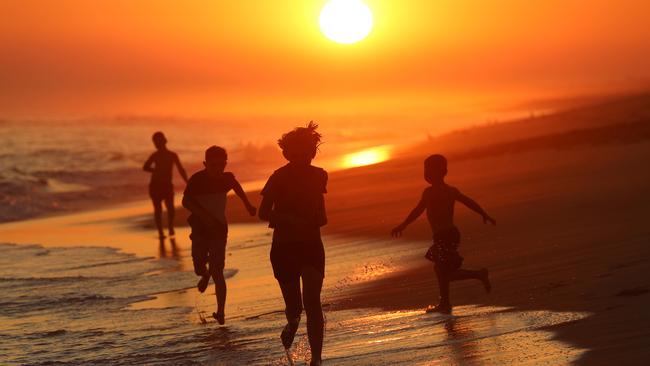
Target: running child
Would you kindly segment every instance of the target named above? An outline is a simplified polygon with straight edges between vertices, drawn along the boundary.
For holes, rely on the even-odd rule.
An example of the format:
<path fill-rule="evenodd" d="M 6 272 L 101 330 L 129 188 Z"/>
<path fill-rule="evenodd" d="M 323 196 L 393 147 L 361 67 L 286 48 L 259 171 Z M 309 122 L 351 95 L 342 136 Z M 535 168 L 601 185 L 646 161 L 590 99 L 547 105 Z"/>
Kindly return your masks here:
<path fill-rule="evenodd" d="M 458 247 L 460 240 L 460 233 L 453 223 L 454 205 L 457 200 L 483 217 L 484 223 L 496 224 L 495 220 L 491 217 L 472 199 L 464 195 L 456 188 L 446 184 L 444 180 L 447 173 L 447 160 L 441 155 L 432 155 L 424 161 L 424 178 L 431 185 L 423 191 L 421 200 L 408 216 L 405 221 L 393 229 L 391 233 L 393 237 L 399 237 L 408 225 L 415 220 L 426 210 L 429 223 L 433 232 L 433 244 L 424 257 L 434 262 L 434 267 L 439 286 L 440 299 L 438 305 L 428 307 L 427 312 L 451 313 L 452 308 L 449 292 L 449 282 L 471 279 L 480 280 L 488 293 L 491 289 L 487 269 L 475 270 L 460 269 L 463 259 L 458 252 Z"/>
<path fill-rule="evenodd" d="M 227 193 L 232 189 L 242 201 L 251 216 L 256 215 L 256 208 L 252 206 L 241 186 L 232 173 L 224 172 L 227 162 L 227 154 L 225 149 L 216 146 L 212 146 L 205 151 L 204 169 L 196 173 L 190 178 L 184 193 L 182 204 L 192 213 L 187 219 L 191 228 L 192 254 L 195 274 L 202 277 L 197 284 L 198 291 L 205 292 L 211 277 L 214 281 L 217 301 L 217 310 L 213 315 L 220 325 L 225 323 L 226 282 L 223 273 L 225 262 L 225 255 L 228 227 L 225 215 Z"/>
<path fill-rule="evenodd" d="M 274 172 L 268 180 L 261 193 L 263 197 L 259 213 L 259 218 L 269 222 L 269 227 L 274 228 L 270 257 L 274 275 L 278 282 L 284 299 L 287 323 L 281 334 L 281 340 L 288 353 L 293 341 L 300 321 L 303 305 L 307 316 L 307 331 L 311 352 L 311 365 L 321 365 L 321 358 L 324 329 L 324 321 L 320 298 L 325 266 L 325 254 L 319 228 L 327 223 L 324 200 L 328 175 L 324 169 L 311 165 L 321 141 L 321 134 L 316 131 L 317 125 L 311 122 L 305 127 L 297 128 L 283 135 L 278 143 L 288 163 Z"/>
<path fill-rule="evenodd" d="M 162 202 L 164 202 L 168 216 L 169 235 L 174 236 L 175 234 L 173 225 L 175 212 L 174 203 L 174 188 L 172 182 L 172 173 L 174 165 L 177 167 L 179 173 L 187 184 L 187 176 L 185 171 L 181 164 L 177 154 L 172 151 L 168 150 L 166 146 L 167 140 L 162 132 L 155 132 L 152 137 L 153 143 L 157 150 L 144 163 L 143 170 L 152 173 L 149 188 L 149 193 L 154 209 L 154 220 L 161 240 L 165 238 L 162 225 Z"/>

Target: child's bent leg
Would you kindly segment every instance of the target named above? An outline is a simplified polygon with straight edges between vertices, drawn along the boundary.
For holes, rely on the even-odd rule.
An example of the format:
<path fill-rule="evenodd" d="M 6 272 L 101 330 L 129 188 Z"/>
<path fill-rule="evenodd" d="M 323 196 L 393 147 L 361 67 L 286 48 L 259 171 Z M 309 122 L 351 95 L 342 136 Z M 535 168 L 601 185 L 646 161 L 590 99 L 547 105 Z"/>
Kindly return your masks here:
<path fill-rule="evenodd" d="M 214 272 L 211 274 L 215 284 L 215 290 L 217 302 L 217 308 L 216 317 L 219 323 L 222 324 L 225 322 L 225 306 L 227 290 L 226 283 L 223 273 L 223 269 L 216 269 L 212 271 L 212 265 L 209 272 Z"/>
<path fill-rule="evenodd" d="M 160 238 L 163 238 L 164 236 L 162 225 L 162 204 L 161 200 L 157 199 L 152 199 L 152 201 L 154 209 L 154 219 L 159 235 Z"/>
<path fill-rule="evenodd" d="M 289 350 L 293 341 L 298 328 L 302 311 L 302 302 L 300 286 L 300 279 L 296 278 L 295 280 L 289 281 L 278 282 L 280 286 L 285 304 L 285 315 L 287 320 L 287 324 L 281 334 L 281 338 L 284 348 Z"/>
<path fill-rule="evenodd" d="M 439 288 L 439 293 L 440 297 L 438 306 L 445 309 L 451 307 L 450 301 L 449 288 L 449 281 L 450 283 L 449 275 L 445 271 L 445 270 L 436 265 L 434 268 L 438 282 Z"/>
<path fill-rule="evenodd" d="M 175 209 L 173 199 L 173 194 L 172 196 L 166 197 L 164 201 L 168 216 L 168 221 L 169 235 L 171 236 L 175 235 L 174 226 Z M 162 232 L 162 227 L 161 230 Z"/>
<path fill-rule="evenodd" d="M 324 321 L 320 297 L 323 280 L 323 274 L 313 267 L 303 267 L 302 271 L 303 289 L 303 301 L 307 318 L 307 329 L 312 357 L 312 364 L 319 364 L 321 357 L 323 343 L 324 329 Z"/>
<path fill-rule="evenodd" d="M 209 268 L 201 275 L 201 279 L 198 281 L 197 286 L 198 291 L 201 293 L 205 292 L 209 284 L 209 281 L 212 276 L 212 274 L 210 268 Z"/>
<path fill-rule="evenodd" d="M 213 278 L 215 285 L 215 291 L 217 303 L 217 312 L 213 314 L 213 315 L 220 325 L 225 323 L 225 309 L 226 295 L 227 291 L 225 278 L 223 273 L 225 265 L 226 241 L 222 238 L 211 238 L 209 246 L 208 255 L 209 268 L 208 272 Z"/>
<path fill-rule="evenodd" d="M 475 270 L 471 270 L 459 269 L 449 274 L 449 281 L 458 281 L 462 280 L 473 279 L 478 280 L 482 282 L 485 288 L 486 292 L 490 292 L 491 288 L 491 284 L 490 283 L 487 269 Z"/>
<path fill-rule="evenodd" d="M 296 318 L 300 318 L 303 308 L 301 294 L 300 283 L 299 277 L 295 281 L 285 282 L 279 282 L 285 304 L 285 313 L 288 323 L 296 319 Z"/>

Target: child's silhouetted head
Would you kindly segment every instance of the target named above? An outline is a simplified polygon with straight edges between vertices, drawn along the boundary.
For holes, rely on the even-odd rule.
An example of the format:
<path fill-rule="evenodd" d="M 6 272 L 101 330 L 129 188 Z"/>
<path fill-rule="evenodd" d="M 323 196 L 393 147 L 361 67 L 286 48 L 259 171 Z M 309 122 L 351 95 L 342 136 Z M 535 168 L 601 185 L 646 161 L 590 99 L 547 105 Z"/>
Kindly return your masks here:
<path fill-rule="evenodd" d="M 439 182 L 443 180 L 447 173 L 447 161 L 445 157 L 439 154 L 434 154 L 425 159 L 424 164 L 424 177 L 426 181 L 432 184 Z"/>
<path fill-rule="evenodd" d="M 152 140 L 157 150 L 161 150 L 161 149 L 165 148 L 167 141 L 166 137 L 164 136 L 163 132 L 157 131 L 159 132 L 155 132 L 152 136 Z"/>
<path fill-rule="evenodd" d="M 289 161 L 295 163 L 305 163 L 309 164 L 315 156 L 321 141 L 321 134 L 316 131 L 319 126 L 312 121 L 305 127 L 299 127 L 283 135 L 281 139 L 278 140 L 278 144 L 282 150 L 283 156 Z"/>
<path fill-rule="evenodd" d="M 205 160 L 203 163 L 206 169 L 209 174 L 218 174 L 223 172 L 226 166 L 227 162 L 227 153 L 225 149 L 221 147 L 212 145 L 205 152 Z"/>

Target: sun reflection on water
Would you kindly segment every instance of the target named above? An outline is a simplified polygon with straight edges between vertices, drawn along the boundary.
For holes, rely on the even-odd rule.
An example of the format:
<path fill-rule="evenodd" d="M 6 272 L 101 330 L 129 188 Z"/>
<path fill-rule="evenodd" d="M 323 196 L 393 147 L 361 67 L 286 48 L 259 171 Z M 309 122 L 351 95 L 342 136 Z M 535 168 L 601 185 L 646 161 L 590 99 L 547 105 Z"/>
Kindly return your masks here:
<path fill-rule="evenodd" d="M 356 152 L 344 155 L 343 160 L 341 164 L 343 168 L 350 168 L 369 165 L 376 164 L 387 160 L 390 158 L 391 146 L 389 145 L 383 145 L 381 146 L 373 147 Z"/>

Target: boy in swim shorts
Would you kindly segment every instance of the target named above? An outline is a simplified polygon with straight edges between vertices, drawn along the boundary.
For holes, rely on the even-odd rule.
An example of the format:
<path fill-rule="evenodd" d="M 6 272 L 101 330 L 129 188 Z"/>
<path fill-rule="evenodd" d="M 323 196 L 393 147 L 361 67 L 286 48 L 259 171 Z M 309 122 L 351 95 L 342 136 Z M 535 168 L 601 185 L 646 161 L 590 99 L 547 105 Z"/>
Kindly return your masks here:
<path fill-rule="evenodd" d="M 221 324 L 225 323 L 226 284 L 223 272 L 225 264 L 225 255 L 228 227 L 225 215 L 227 193 L 232 189 L 240 198 L 251 216 L 256 215 L 256 208 L 251 205 L 241 186 L 232 173 L 224 172 L 227 162 L 227 154 L 224 148 L 213 146 L 206 150 L 204 163 L 205 169 L 195 173 L 189 180 L 183 196 L 183 206 L 191 212 L 188 222 L 192 230 L 190 237 L 192 241 L 192 256 L 195 273 L 201 277 L 197 285 L 199 291 L 204 293 L 211 277 L 214 281 L 217 301 L 217 310 L 212 316 Z"/>
<path fill-rule="evenodd" d="M 421 200 L 408 216 L 405 221 L 393 229 L 391 233 L 393 237 L 399 237 L 408 225 L 415 220 L 426 210 L 427 218 L 433 233 L 433 243 L 424 257 L 434 262 L 434 268 L 439 285 L 440 299 L 438 305 L 428 307 L 427 312 L 451 313 L 452 308 L 449 292 L 449 282 L 470 279 L 480 280 L 488 293 L 491 288 L 487 269 L 475 270 L 460 269 L 464 258 L 457 252 L 460 241 L 460 234 L 453 221 L 454 205 L 457 200 L 483 217 L 484 223 L 496 224 L 495 220 L 491 217 L 472 199 L 464 195 L 456 188 L 446 184 L 444 180 L 447 173 L 447 160 L 441 155 L 436 154 L 427 158 L 424 163 L 424 177 L 431 186 L 424 190 Z"/>

